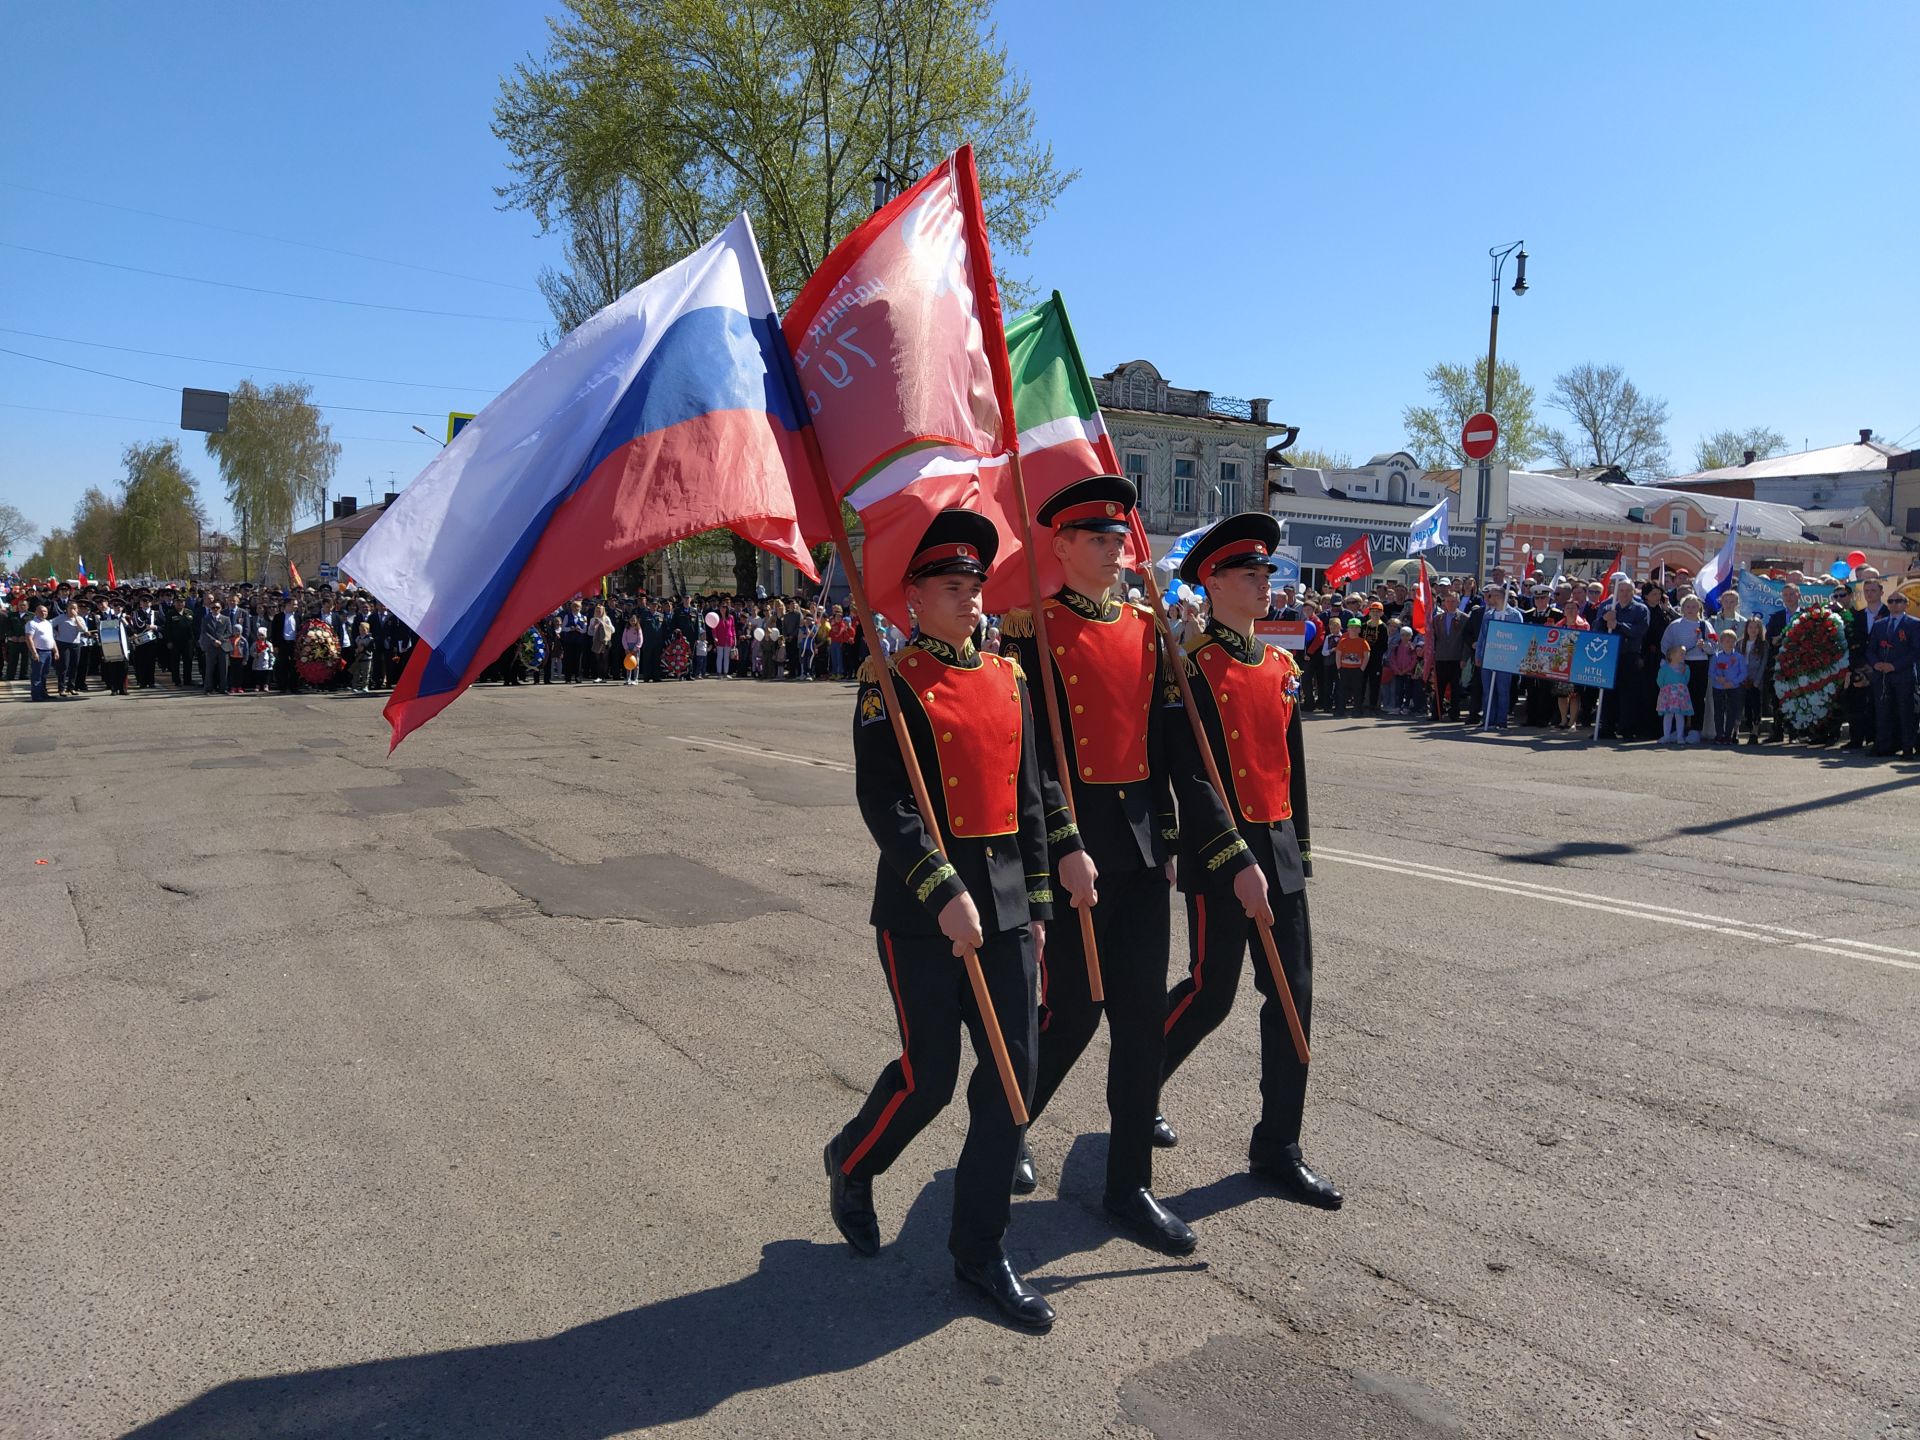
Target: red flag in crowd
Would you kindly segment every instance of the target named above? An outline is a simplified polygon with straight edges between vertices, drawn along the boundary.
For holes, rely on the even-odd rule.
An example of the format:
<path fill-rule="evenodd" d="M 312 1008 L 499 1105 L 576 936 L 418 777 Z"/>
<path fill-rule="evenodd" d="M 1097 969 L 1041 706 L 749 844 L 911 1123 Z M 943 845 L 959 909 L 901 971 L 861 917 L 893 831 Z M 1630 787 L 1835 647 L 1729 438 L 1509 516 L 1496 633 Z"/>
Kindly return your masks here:
<path fill-rule="evenodd" d="M 291 585 L 296 588 L 304 588 L 304 582 L 295 562 L 289 556 L 288 567 Z"/>
<path fill-rule="evenodd" d="M 1325 583 L 1336 587 L 1371 575 L 1374 569 L 1368 537 L 1363 534 L 1340 554 L 1325 572 Z"/>
<path fill-rule="evenodd" d="M 116 575 L 113 555 L 109 551 L 107 559 L 107 585 L 110 590 L 116 587 Z"/>
<path fill-rule="evenodd" d="M 1418 570 L 1412 605 L 1412 627 L 1418 633 L 1427 635 L 1432 611 L 1432 599 L 1427 577 L 1427 567 L 1423 561 Z"/>
<path fill-rule="evenodd" d="M 851 233 L 827 258 L 788 311 L 783 326 L 818 440 L 833 499 L 848 501 L 862 518 L 867 589 L 873 606 L 903 627 L 907 619 L 900 576 L 927 524 L 940 509 L 962 505 L 987 515 L 999 529 L 1003 554 L 1015 538 L 1003 476 L 1015 440 L 1004 334 L 971 147 L 963 147 Z M 832 529 L 817 492 L 796 495 L 801 531 L 809 545 L 827 540 Z"/>
<path fill-rule="evenodd" d="M 1624 551 L 1617 552 L 1609 569 L 1603 577 L 1604 598 L 1611 598 L 1614 577 L 1621 573 L 1621 561 Z"/>

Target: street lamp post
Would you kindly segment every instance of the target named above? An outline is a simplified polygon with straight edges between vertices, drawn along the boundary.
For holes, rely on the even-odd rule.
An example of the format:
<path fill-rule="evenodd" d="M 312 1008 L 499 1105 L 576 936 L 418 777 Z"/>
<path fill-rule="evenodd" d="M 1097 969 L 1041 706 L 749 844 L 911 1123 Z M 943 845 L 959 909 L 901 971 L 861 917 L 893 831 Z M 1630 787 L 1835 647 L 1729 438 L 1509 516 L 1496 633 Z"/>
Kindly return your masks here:
<path fill-rule="evenodd" d="M 1493 414 L 1502 271 L 1506 260 L 1516 252 L 1516 276 L 1512 289 L 1516 297 L 1527 292 L 1526 265 L 1528 257 L 1522 240 L 1503 247 L 1490 248 L 1489 253 L 1492 264 L 1492 300 L 1483 407 L 1489 415 Z M 1486 556 L 1491 488 L 1492 456 L 1478 461 L 1476 519 L 1476 582 L 1483 582 L 1487 573 Z"/>

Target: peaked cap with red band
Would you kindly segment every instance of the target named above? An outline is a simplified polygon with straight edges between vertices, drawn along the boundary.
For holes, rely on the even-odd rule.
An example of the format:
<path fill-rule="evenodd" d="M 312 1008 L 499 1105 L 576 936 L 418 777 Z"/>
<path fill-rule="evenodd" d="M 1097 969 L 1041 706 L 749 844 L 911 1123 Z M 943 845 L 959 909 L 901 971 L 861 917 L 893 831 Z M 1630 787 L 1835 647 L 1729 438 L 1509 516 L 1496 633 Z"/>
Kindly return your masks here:
<path fill-rule="evenodd" d="M 1138 494 L 1135 484 L 1123 475 L 1101 474 L 1084 478 L 1061 488 L 1040 507 L 1036 517 L 1039 524 L 1057 529 L 1079 529 L 1103 533 L 1127 534 L 1130 529 L 1130 518 L 1137 504 Z"/>
<path fill-rule="evenodd" d="M 1222 569 L 1257 566 L 1270 572 L 1277 568 L 1271 557 L 1280 542 L 1280 525 L 1273 515 L 1253 510 L 1222 519 L 1199 538 L 1182 561 L 1179 572 L 1181 580 L 1191 585 L 1205 585 L 1215 572 Z"/>
<path fill-rule="evenodd" d="M 909 583 L 946 574 L 969 574 L 985 579 L 997 552 L 999 537 L 992 521 L 978 512 L 962 508 L 949 508 L 938 513 L 925 531 L 907 568 L 905 578 Z"/>

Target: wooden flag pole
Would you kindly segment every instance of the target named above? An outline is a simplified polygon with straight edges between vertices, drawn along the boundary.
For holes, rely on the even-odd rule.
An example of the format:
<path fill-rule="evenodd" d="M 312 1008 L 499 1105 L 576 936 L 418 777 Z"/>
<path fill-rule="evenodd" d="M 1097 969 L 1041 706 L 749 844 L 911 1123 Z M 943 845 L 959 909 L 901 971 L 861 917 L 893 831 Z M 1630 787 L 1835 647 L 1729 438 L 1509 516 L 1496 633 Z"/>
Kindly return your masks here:
<path fill-rule="evenodd" d="M 1029 580 L 1036 647 L 1041 657 L 1041 677 L 1056 763 L 1070 820 L 1077 828 L 1077 815 L 1073 792 L 1074 774 L 1066 744 L 1055 684 L 1056 666 L 1046 624 L 1044 598 L 1041 593 L 1037 558 L 1034 552 L 1033 523 L 1017 449 L 1011 455 L 1011 473 Z M 1077 908 L 1087 969 L 1090 999 L 1102 1004 L 1104 996 L 1092 907 Z"/>
<path fill-rule="evenodd" d="M 1185 671 L 1185 654 L 1174 637 L 1165 616 L 1161 593 L 1150 556 L 1144 569 L 1156 622 L 1174 660 L 1172 668 L 1192 730 L 1212 787 L 1231 814 L 1231 805 L 1205 730 L 1194 703 L 1193 692 Z M 1269 923 L 1256 918 L 1255 922 L 1298 1059 L 1304 1065 L 1311 1062 L 1308 1043 Z"/>
<path fill-rule="evenodd" d="M 887 662 L 879 630 L 865 590 L 863 578 L 852 557 L 850 542 L 836 497 L 832 493 L 816 433 L 807 425 L 802 432 L 832 531 L 835 550 L 849 586 L 850 597 L 868 639 L 870 655 L 875 659 L 881 695 L 911 786 L 920 818 L 943 861 L 947 858 L 943 839 L 894 687 L 896 678 Z M 1029 1118 L 1022 1087 L 1013 1067 L 977 954 L 971 947 L 964 950 L 963 961 L 992 1054 L 1015 1124 L 1025 1126 Z"/>

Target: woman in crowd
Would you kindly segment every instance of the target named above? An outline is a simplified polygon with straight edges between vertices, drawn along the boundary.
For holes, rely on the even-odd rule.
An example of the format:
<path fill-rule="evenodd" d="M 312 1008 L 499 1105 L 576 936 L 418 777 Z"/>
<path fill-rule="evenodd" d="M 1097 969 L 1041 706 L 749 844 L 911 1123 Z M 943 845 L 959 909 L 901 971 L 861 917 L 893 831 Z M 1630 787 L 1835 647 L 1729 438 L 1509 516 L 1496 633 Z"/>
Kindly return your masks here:
<path fill-rule="evenodd" d="M 718 622 L 712 630 L 715 648 L 715 670 L 718 678 L 728 678 L 732 671 L 738 639 L 738 629 L 730 602 L 722 602 L 718 615 Z"/>
<path fill-rule="evenodd" d="M 1685 713 L 1694 723 L 1688 726 L 1687 743 L 1699 743 L 1701 727 L 1707 722 L 1707 700 L 1708 674 L 1714 635 L 1704 618 L 1704 607 L 1697 596 L 1688 593 L 1680 602 L 1678 618 L 1669 622 L 1662 636 L 1663 653 L 1670 655 L 1676 644 L 1682 648 L 1687 666 L 1691 708 Z"/>

